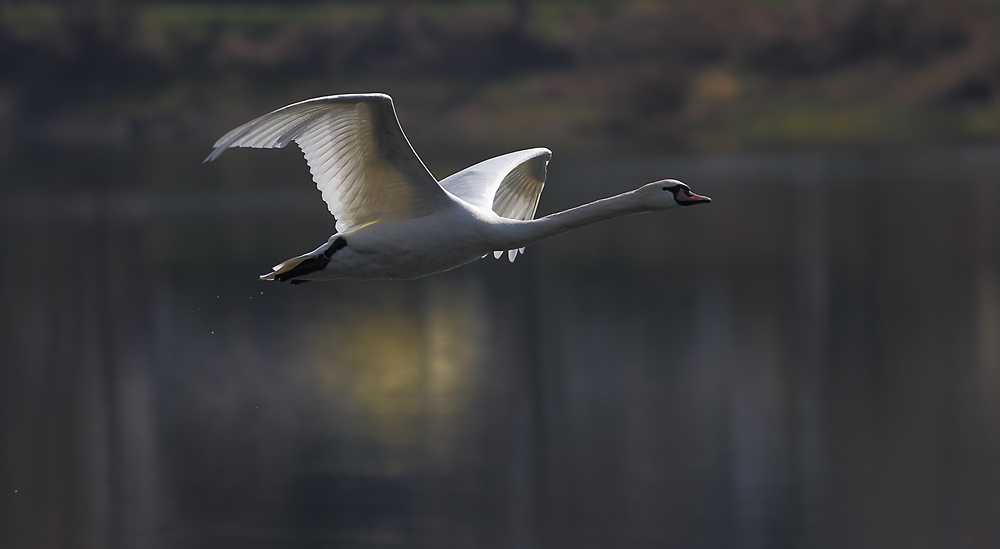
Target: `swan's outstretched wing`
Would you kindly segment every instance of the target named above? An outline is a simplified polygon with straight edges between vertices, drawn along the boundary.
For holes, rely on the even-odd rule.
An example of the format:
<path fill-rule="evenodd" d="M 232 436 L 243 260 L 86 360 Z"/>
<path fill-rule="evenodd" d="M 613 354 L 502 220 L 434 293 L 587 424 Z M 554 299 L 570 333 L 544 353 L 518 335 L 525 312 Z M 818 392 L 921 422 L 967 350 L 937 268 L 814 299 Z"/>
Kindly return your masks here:
<path fill-rule="evenodd" d="M 547 165 L 552 152 L 544 148 L 537 148 L 507 154 L 484 161 L 463 170 L 441 181 L 440 185 L 453 194 L 471 204 L 484 208 L 491 208 L 494 212 L 503 217 L 520 220 L 528 220 L 533 218 L 545 183 Z M 518 250 L 509 250 L 508 255 L 511 262 L 517 256 Z M 503 252 L 497 251 L 494 256 L 499 258 Z"/>
<path fill-rule="evenodd" d="M 422 217 L 431 213 L 448 198 L 444 192 L 413 150 L 400 127 L 390 97 L 384 94 L 331 95 L 303 101 L 279 109 L 232 130 L 216 142 L 206 161 L 214 160 L 228 147 L 282 148 L 294 140 L 302 149 L 315 182 L 331 212 L 337 219 L 336 228 L 341 233 L 376 221 Z"/>
<path fill-rule="evenodd" d="M 465 201 L 478 207 L 492 209 L 501 216 L 513 219 L 525 220 L 533 217 L 546 177 L 546 167 L 552 152 L 545 148 L 536 148 L 510 153 L 483 161 L 443 179 L 439 184 L 451 193 Z"/>

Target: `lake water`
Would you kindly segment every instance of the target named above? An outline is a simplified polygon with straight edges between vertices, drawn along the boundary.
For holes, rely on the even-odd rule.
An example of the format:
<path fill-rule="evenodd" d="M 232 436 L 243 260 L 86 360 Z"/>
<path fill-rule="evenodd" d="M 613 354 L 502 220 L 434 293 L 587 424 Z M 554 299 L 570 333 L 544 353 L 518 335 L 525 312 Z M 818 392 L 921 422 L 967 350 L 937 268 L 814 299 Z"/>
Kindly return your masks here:
<path fill-rule="evenodd" d="M 90 148 L 27 144 L 0 151 L 0 546 L 12 548 L 495 548 L 826 547 L 985 548 L 1000 544 L 1000 147 L 588 160 L 554 159 L 540 215 L 668 177 L 678 177 L 714 200 L 712 205 L 608 221 L 532 246 L 513 264 L 488 258 L 454 271 L 414 281 L 336 282 L 287 286 L 257 280 L 272 265 L 324 243 L 334 227 L 297 151 L 233 151 L 205 166 L 203 148 Z M 459 163 L 426 159 L 439 176 Z"/>

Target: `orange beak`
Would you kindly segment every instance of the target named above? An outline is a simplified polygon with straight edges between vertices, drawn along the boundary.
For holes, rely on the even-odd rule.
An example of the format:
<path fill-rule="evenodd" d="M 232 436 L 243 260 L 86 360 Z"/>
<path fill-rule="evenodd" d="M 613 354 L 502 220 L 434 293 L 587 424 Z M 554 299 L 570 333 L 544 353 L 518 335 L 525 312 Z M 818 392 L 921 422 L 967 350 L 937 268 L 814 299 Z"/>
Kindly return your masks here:
<path fill-rule="evenodd" d="M 712 198 L 692 193 L 689 197 L 683 193 L 677 193 L 675 200 L 682 206 L 690 206 L 698 204 L 710 203 Z"/>

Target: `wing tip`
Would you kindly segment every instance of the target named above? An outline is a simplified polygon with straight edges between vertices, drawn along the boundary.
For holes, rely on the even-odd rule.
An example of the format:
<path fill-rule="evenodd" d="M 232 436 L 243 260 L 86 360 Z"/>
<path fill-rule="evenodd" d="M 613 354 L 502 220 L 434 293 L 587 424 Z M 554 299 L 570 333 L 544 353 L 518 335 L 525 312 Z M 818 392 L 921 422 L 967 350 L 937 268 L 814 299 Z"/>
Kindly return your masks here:
<path fill-rule="evenodd" d="M 216 148 L 202 161 L 202 165 L 203 164 L 213 161 L 219 157 L 226 148 Z"/>
<path fill-rule="evenodd" d="M 339 94 L 319 97 L 308 99 L 282 107 L 235 128 L 217 140 L 213 145 L 214 149 L 210 155 L 204 159 L 202 163 L 214 161 L 228 148 L 235 146 L 248 146 L 243 144 L 233 145 L 239 138 L 253 130 L 260 120 L 269 115 L 294 107 L 306 104 L 319 103 L 335 103 L 370 100 L 376 100 L 393 104 L 392 98 L 388 94 L 375 92 L 368 93 L 346 94 Z M 275 146 L 282 149 L 297 137 L 286 133 Z"/>

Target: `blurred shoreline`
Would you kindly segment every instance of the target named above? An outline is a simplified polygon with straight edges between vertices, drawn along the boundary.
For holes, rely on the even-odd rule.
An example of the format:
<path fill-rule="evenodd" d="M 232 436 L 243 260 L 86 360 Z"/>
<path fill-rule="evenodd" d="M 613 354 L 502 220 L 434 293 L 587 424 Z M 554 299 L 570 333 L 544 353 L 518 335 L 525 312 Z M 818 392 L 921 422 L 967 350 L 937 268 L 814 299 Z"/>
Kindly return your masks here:
<path fill-rule="evenodd" d="M 377 91 L 393 94 L 402 124 L 418 149 L 450 150 L 459 156 L 473 151 L 545 145 L 567 155 L 733 151 L 784 148 L 994 142 L 1000 135 L 1000 3 L 986 0 L 935 2 L 929 0 L 634 2 L 291 2 L 127 2 L 123 0 L 65 0 L 61 2 L 15 1 L 0 5 L 0 140 L 29 139 L 74 143 L 208 141 L 248 119 L 293 101 L 326 94 Z"/>

